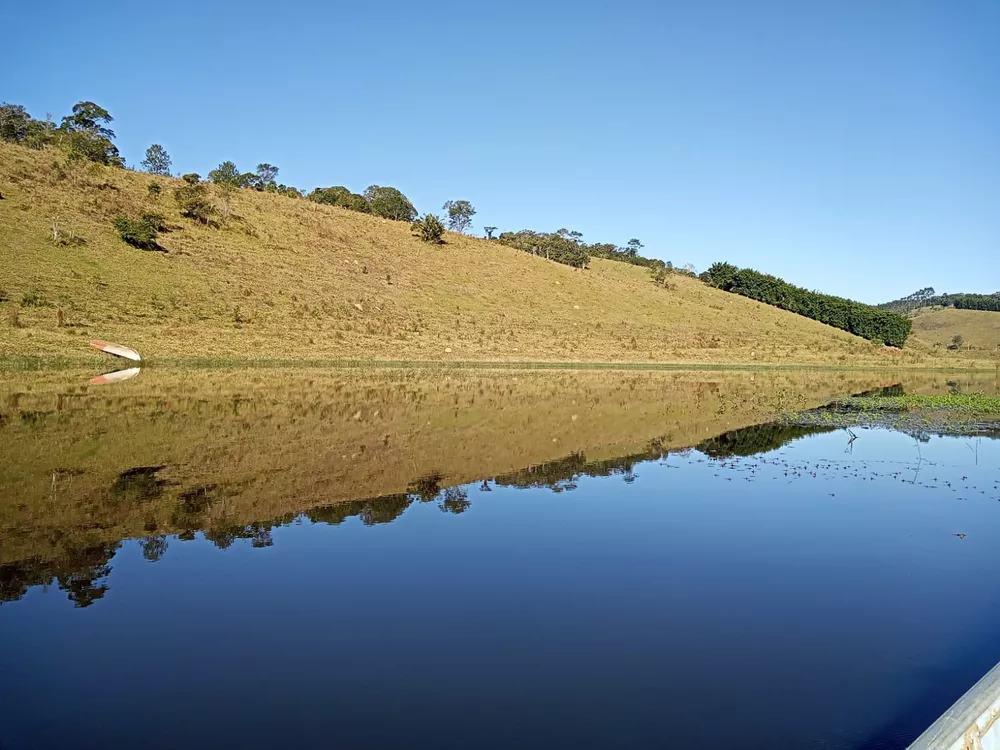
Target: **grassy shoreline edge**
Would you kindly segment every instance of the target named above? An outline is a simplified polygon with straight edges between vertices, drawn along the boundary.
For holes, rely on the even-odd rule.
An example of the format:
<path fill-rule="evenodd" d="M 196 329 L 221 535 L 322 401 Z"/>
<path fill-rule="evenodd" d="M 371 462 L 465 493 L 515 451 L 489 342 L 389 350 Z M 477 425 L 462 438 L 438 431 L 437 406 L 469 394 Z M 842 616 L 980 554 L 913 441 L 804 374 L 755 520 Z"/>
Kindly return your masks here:
<path fill-rule="evenodd" d="M 498 360 L 400 360 L 262 357 L 155 357 L 139 363 L 142 368 L 208 369 L 297 369 L 306 368 L 329 369 L 416 369 L 547 370 L 667 371 L 780 371 L 784 370 L 843 371 L 924 371 L 955 372 L 1000 370 L 1000 365 L 993 367 L 991 363 L 968 362 L 945 365 L 902 364 L 882 365 L 851 365 L 800 363 L 774 363 L 634 362 L 539 361 L 527 360 L 508 361 Z M 132 364 L 126 360 L 94 355 L 0 355 L 0 372 L 28 372 L 93 368 L 104 371 L 126 368 Z"/>

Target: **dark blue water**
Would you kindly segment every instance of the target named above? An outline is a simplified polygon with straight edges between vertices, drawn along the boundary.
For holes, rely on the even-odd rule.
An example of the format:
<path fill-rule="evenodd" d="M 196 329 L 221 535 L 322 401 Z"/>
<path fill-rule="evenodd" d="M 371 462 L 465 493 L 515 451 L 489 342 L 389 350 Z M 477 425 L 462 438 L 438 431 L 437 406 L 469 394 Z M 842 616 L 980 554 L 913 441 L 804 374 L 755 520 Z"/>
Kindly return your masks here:
<path fill-rule="evenodd" d="M 203 537 L 146 541 L 126 540 L 84 580 L 26 586 L 0 607 L 0 740 L 4 748 L 547 747 L 851 748 L 903 747 L 1000 658 L 1000 441 L 933 437 L 924 443 L 904 434 L 864 430 L 849 449 L 843 430 L 808 435 L 762 455 L 714 458 L 693 450 L 602 471 L 551 467 L 412 498 L 379 515 L 377 500 L 336 523 L 284 518 L 219 544 Z"/>

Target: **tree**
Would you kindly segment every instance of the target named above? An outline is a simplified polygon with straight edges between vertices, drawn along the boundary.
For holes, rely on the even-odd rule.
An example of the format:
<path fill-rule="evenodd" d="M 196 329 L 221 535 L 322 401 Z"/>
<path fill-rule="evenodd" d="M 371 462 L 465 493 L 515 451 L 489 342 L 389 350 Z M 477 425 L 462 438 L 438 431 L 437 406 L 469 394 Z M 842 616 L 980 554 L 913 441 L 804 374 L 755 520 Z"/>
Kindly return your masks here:
<path fill-rule="evenodd" d="M 0 106 L 0 140 L 21 143 L 29 134 L 29 127 L 32 119 L 23 106 L 2 102 Z"/>
<path fill-rule="evenodd" d="M 236 187 L 241 186 L 242 175 L 233 161 L 225 161 L 208 173 L 208 180 L 216 184 L 230 185 Z"/>
<path fill-rule="evenodd" d="M 360 212 L 368 213 L 372 212 L 371 206 L 364 196 L 352 192 L 344 186 L 333 186 L 328 188 L 315 188 L 308 196 L 310 200 L 319 203 L 336 206 Z"/>
<path fill-rule="evenodd" d="M 462 233 L 471 225 L 471 220 L 476 211 L 470 202 L 466 200 L 459 200 L 455 201 L 449 200 L 443 206 L 443 210 L 448 211 L 448 225 L 449 229 Z"/>
<path fill-rule="evenodd" d="M 215 208 L 209 198 L 206 184 L 197 181 L 198 175 L 192 174 L 184 177 L 186 184 L 174 190 L 174 196 L 179 208 L 181 215 L 207 225 L 214 223 Z M 193 177 L 194 181 L 189 181 L 187 177 Z"/>
<path fill-rule="evenodd" d="M 433 214 L 427 214 L 421 219 L 413 222 L 411 227 L 413 234 L 419 237 L 422 241 L 437 244 L 442 244 L 442 238 L 444 230 L 444 226 L 439 217 Z"/>
<path fill-rule="evenodd" d="M 87 132 L 111 140 L 115 138 L 115 132 L 103 125 L 113 121 L 113 118 L 108 111 L 92 102 L 88 101 L 80 101 L 72 107 L 72 114 L 64 117 L 60 128 L 67 132 Z"/>
<path fill-rule="evenodd" d="M 417 212 L 410 201 L 397 188 L 372 185 L 366 189 L 364 196 L 371 207 L 371 212 L 377 216 L 394 220 L 411 222 L 417 217 Z"/>
<path fill-rule="evenodd" d="M 58 130 L 52 118 L 51 114 L 46 113 L 46 120 L 29 120 L 27 126 L 27 132 L 22 142 L 26 147 L 38 150 L 52 143 L 56 138 Z"/>
<path fill-rule="evenodd" d="M 927 306 L 931 306 L 942 302 L 941 298 L 935 298 L 935 291 L 933 287 L 926 287 L 902 298 L 891 302 L 878 305 L 880 308 L 906 312 Z"/>
<path fill-rule="evenodd" d="M 929 298 L 935 296 L 935 289 L 932 287 L 926 287 L 902 299 L 909 300 L 921 301 Z"/>
<path fill-rule="evenodd" d="M 265 163 L 261 163 L 257 165 L 253 187 L 258 190 L 265 190 L 271 188 L 276 188 L 276 178 L 279 172 L 279 168 L 275 166 Z"/>
<path fill-rule="evenodd" d="M 739 268 L 732 264 L 727 262 L 716 262 L 705 271 L 702 275 L 702 280 L 712 286 L 725 291 L 730 291 L 735 283 L 736 277 L 740 270 Z"/>
<path fill-rule="evenodd" d="M 792 285 L 779 278 L 747 268 L 739 269 L 728 263 L 715 263 L 702 277 L 704 281 L 724 291 L 735 293 L 807 317 L 867 339 L 895 347 L 902 348 L 912 328 L 912 321 L 903 314 L 877 308 L 847 299 L 823 294 Z M 693 275 L 686 267 L 681 271 L 686 275 Z"/>
<path fill-rule="evenodd" d="M 115 137 L 114 131 L 105 126 L 114 120 L 108 111 L 92 102 L 83 101 L 75 104 L 70 115 L 64 117 L 60 129 L 65 135 L 71 158 L 80 158 L 111 166 L 124 166 L 124 160 L 120 157 L 118 149 L 112 142 Z"/>
<path fill-rule="evenodd" d="M 517 232 L 504 232 L 499 235 L 498 242 L 550 260 L 575 267 L 586 268 L 590 256 L 588 246 L 573 241 L 568 238 L 569 230 L 563 230 L 552 233 L 547 233 L 530 230 L 524 230 Z"/>
<path fill-rule="evenodd" d="M 107 166 L 124 167 L 125 164 L 116 146 L 109 139 L 84 131 L 68 132 L 64 138 L 64 143 L 68 148 L 70 160 L 77 160 L 82 159 Z"/>
<path fill-rule="evenodd" d="M 961 349 L 964 344 L 964 338 L 961 334 L 957 334 L 953 336 L 951 345 L 948 348 L 952 350 L 957 350 Z"/>
<path fill-rule="evenodd" d="M 493 238 L 493 233 L 497 230 L 497 226 L 488 226 L 483 228 L 486 235 L 486 238 L 491 240 L 495 238 Z"/>
<path fill-rule="evenodd" d="M 669 277 L 672 275 L 674 270 L 670 262 L 665 263 L 661 261 L 657 264 L 649 267 L 649 273 L 654 284 L 666 288 L 675 288 Z"/>
<path fill-rule="evenodd" d="M 352 194 L 350 190 L 344 186 L 333 186 L 325 188 L 316 187 L 308 195 L 309 200 L 322 204 L 329 205 L 342 205 L 342 201 L 348 196 Z"/>
<path fill-rule="evenodd" d="M 170 176 L 171 164 L 171 160 L 168 154 L 162 146 L 158 144 L 152 144 L 146 151 L 144 160 L 141 163 L 141 167 L 146 171 L 152 174 L 164 176 Z"/>
<path fill-rule="evenodd" d="M 639 239 L 633 238 L 628 241 L 626 247 L 626 254 L 633 258 L 638 256 L 640 250 L 644 247 Z"/>

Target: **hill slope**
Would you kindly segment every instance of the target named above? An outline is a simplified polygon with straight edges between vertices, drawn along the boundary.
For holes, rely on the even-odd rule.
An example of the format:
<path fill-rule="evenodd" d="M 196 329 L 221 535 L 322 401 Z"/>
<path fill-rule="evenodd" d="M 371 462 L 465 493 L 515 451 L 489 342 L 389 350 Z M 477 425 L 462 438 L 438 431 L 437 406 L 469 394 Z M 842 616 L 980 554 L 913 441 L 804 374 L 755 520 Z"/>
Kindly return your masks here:
<path fill-rule="evenodd" d="M 240 190 L 229 201 L 218 191 L 212 197 L 226 217 L 216 229 L 181 218 L 171 193 L 180 180 L 154 178 L 164 186 L 159 198 L 148 195 L 149 175 L 90 164 L 68 165 L 62 152 L 0 145 L 0 291 L 8 297 L 0 327 L 0 354 L 72 354 L 86 351 L 85 339 L 99 337 L 131 344 L 147 355 L 231 355 L 432 360 L 479 360 L 807 362 L 897 364 L 918 361 L 925 353 L 888 350 L 811 320 L 705 286 L 692 278 L 674 276 L 672 290 L 653 285 L 644 269 L 596 259 L 588 270 L 577 270 L 488 241 L 447 233 L 444 246 L 428 245 L 411 236 L 408 225 L 274 194 Z M 162 213 L 173 230 L 160 237 L 166 253 L 140 251 L 123 244 L 110 223 L 119 212 L 136 216 L 146 210 Z M 66 327 L 57 327 L 57 308 L 63 309 Z"/>
<path fill-rule="evenodd" d="M 947 308 L 922 308 L 912 313 L 914 338 L 931 346 L 941 348 L 951 345 L 954 335 L 961 335 L 964 340 L 963 348 L 968 353 L 980 353 L 985 355 L 996 352 L 1000 346 L 1000 313 L 990 311 Z"/>

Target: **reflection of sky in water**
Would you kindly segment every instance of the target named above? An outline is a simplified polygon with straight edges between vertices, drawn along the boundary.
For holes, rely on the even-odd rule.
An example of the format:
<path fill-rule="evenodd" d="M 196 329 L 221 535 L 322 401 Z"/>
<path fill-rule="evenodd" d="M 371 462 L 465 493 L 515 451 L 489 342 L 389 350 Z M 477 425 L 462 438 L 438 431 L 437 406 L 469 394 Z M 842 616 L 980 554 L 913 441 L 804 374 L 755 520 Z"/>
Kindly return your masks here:
<path fill-rule="evenodd" d="M 933 438 L 920 444 L 921 470 L 912 436 L 859 429 L 851 454 L 844 431 L 813 435 L 761 456 L 711 460 L 694 451 L 636 465 L 632 484 L 619 476 L 578 479 L 572 492 L 467 485 L 469 508 L 459 515 L 441 512 L 438 503 L 415 503 L 395 522 L 367 527 L 354 517 L 339 525 L 295 523 L 273 530 L 274 546 L 256 550 L 243 540 L 223 552 L 204 540 L 171 543 L 162 560 L 150 565 L 131 541 L 114 557 L 107 596 L 86 609 L 73 609 L 63 593 L 35 588 L 0 613 L 0 704 L 5 707 L 1 740 L 16 748 L 45 740 L 55 746 L 130 747 L 141 736 L 146 747 L 291 746 L 398 747 L 623 747 L 678 746 L 753 748 L 903 746 L 1000 658 L 1000 442 L 983 439 L 975 466 L 975 438 Z"/>

